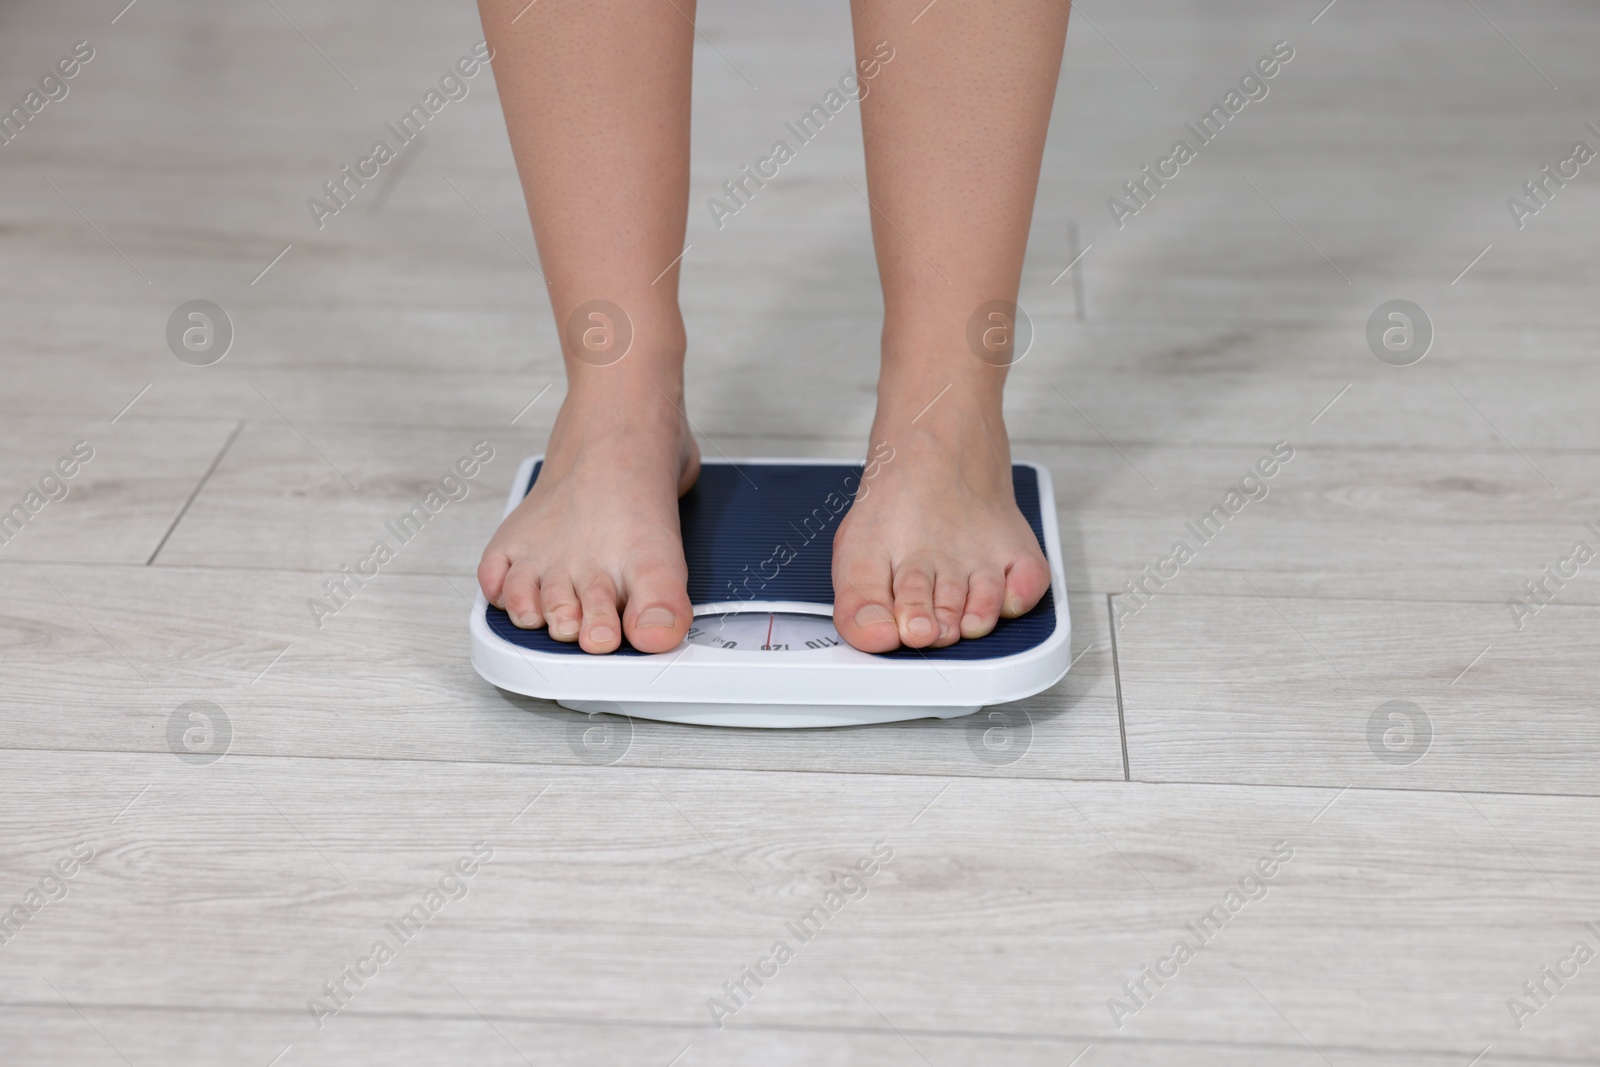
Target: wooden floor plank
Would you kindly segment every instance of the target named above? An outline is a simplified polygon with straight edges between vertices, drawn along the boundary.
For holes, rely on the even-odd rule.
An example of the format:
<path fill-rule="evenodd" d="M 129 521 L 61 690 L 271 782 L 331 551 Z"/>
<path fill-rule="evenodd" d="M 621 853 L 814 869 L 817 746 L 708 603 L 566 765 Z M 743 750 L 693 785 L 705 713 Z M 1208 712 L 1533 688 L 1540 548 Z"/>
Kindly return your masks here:
<path fill-rule="evenodd" d="M 1584 544 L 1600 552 L 1600 481 L 1589 453 L 1498 449 L 1447 452 L 1304 446 L 1293 441 L 1302 418 L 1273 420 L 1253 445 L 1186 447 L 1113 442 L 1067 446 L 1019 439 L 1016 457 L 1043 463 L 1053 473 L 1069 589 L 1088 593 L 1127 592 L 1129 583 L 1149 591 L 1471 601 L 1500 606 Z M 538 407 L 515 426 L 406 429 L 272 418 L 248 423 L 167 543 L 161 564 L 334 571 L 369 549 L 375 539 L 395 540 L 389 529 L 479 440 L 496 450 L 461 501 L 449 505 L 397 554 L 391 572 L 471 575 L 498 519 L 518 462 L 543 448 L 543 420 L 553 409 Z M 753 438 L 709 430 L 701 446 L 707 456 L 758 455 L 845 458 L 866 454 L 865 437 Z M 1600 592 L 1576 563 L 1562 566 L 1570 579 L 1548 589 L 1561 603 L 1600 603 Z M 1093 426 L 1077 414 L 1055 395 L 1078 425 Z M 1191 558 L 1174 555 L 1181 541 Z"/>
<path fill-rule="evenodd" d="M 114 408 L 95 420 L 9 415 L 0 424 L 0 461 L 6 473 L 0 481 L 0 512 L 14 515 L 3 527 L 0 561 L 64 561 L 144 564 L 157 549 L 232 436 L 237 424 L 217 419 L 164 420 L 118 419 Z M 131 391 L 123 403 L 136 400 Z"/>
<path fill-rule="evenodd" d="M 299 1021 L 286 1013 L 210 1012 L 91 1007 L 84 1013 L 93 1024 L 58 1002 L 0 1006 L 0 1017 L 28 1015 L 31 1025 L 11 1052 L 18 1067 L 61 1063 L 120 1063 L 111 1040 L 134 1059 L 222 1067 L 247 1059 L 264 1063 L 283 1052 L 282 1061 L 324 1066 L 372 1060 L 403 1067 L 453 1060 L 511 1067 L 530 1061 L 561 1066 L 601 1062 L 670 1063 L 673 1055 L 696 1067 L 751 1064 L 800 1065 L 824 1062 L 852 1067 L 895 1067 L 922 1062 L 919 1054 L 934 1064 L 1003 1062 L 1021 1067 L 1059 1067 L 1079 1055 L 1082 1064 L 1146 1067 L 1177 1062 L 1203 1067 L 1287 1065 L 1293 1067 L 1326 1067 L 1324 1054 L 1349 1067 L 1458 1067 L 1472 1055 L 1462 1051 L 1378 1051 L 1323 1044 L 1320 1052 L 1290 1034 L 1288 1042 L 1270 1045 L 1004 1036 L 973 1036 L 941 1030 L 843 1031 L 820 1028 L 731 1026 L 710 1036 L 696 1029 L 646 1024 L 531 1021 L 504 1017 L 464 1018 L 349 1015 L 309 1040 L 288 1041 Z M 1492 1051 L 1478 1062 L 1489 1065 L 1594 1063 L 1588 1058 L 1496 1056 Z"/>
<path fill-rule="evenodd" d="M 26 1016 L 30 1025 L 9 1051 L 18 1067 L 64 1063 L 120 1063 L 110 1041 L 137 1062 L 181 1062 L 199 1067 L 227 1067 L 241 1061 L 266 1063 L 283 1052 L 282 1064 L 332 1065 L 380 1060 L 395 1067 L 421 1067 L 452 1060 L 510 1067 L 530 1061 L 562 1067 L 596 1063 L 671 1063 L 710 1067 L 750 1064 L 803 1065 L 823 1062 L 851 1067 L 897 1067 L 920 1062 L 919 1053 L 935 1064 L 1003 1062 L 1021 1067 L 1059 1067 L 1080 1055 L 1082 1064 L 1146 1067 L 1177 1062 L 1203 1067 L 1287 1065 L 1291 1067 L 1326 1067 L 1322 1054 L 1290 1035 L 1288 1042 L 1270 1045 L 1004 1036 L 974 1036 L 942 1030 L 844 1031 L 823 1028 L 731 1026 L 719 1032 L 617 1020 L 604 1023 L 530 1021 L 512 1017 L 413 1017 L 350 1014 L 308 1040 L 298 1034 L 301 1020 L 288 1013 L 209 1012 L 90 1006 L 82 1017 L 58 999 L 55 1003 L 0 1005 L 0 1019 Z M 1350 1067 L 1458 1067 L 1471 1056 L 1460 1051 L 1378 1051 L 1323 1044 L 1325 1054 Z M 1500 1057 L 1489 1054 L 1480 1063 L 1496 1065 L 1536 1062 L 1554 1064 L 1593 1063 L 1593 1059 Z"/>
<path fill-rule="evenodd" d="M 476 676 L 469 662 L 466 623 L 473 580 L 381 573 L 334 615 L 315 618 L 306 604 L 321 593 L 322 574 L 188 568 L 0 567 L 6 610 L 0 618 L 4 644 L 31 650 L 25 662 L 7 665 L 7 698 L 0 706 L 6 746 L 16 748 L 167 752 L 182 746 L 168 726 L 192 700 L 215 705 L 204 713 L 228 720 L 232 753 L 407 760 L 441 759 L 552 765 L 683 766 L 979 776 L 1122 779 L 1123 769 L 1104 598 L 1073 599 L 1075 665 L 1061 684 L 993 715 L 814 731 L 727 730 L 578 715 L 545 701 L 506 694 Z"/>
<path fill-rule="evenodd" d="M 230 757 L 203 767 L 162 755 L 5 753 L 5 878 L 18 892 L 80 841 L 95 852 L 62 899 L 44 906 L 5 946 L 0 999 L 33 1003 L 52 1000 L 47 978 L 78 1004 L 272 1011 L 291 1018 L 283 1043 L 318 1035 L 305 1001 L 386 938 L 394 955 L 324 1029 L 370 1013 L 472 1017 L 447 978 L 486 1016 L 688 1026 L 715 1037 L 708 1000 L 783 939 L 794 956 L 733 1015 L 738 1025 L 996 1034 L 1059 1039 L 1258 1043 L 1388 1049 L 1496 1051 L 1533 1057 L 1591 1056 L 1600 987 L 1582 977 L 1567 982 L 1516 1029 L 1506 1001 L 1590 932 L 1598 857 L 1574 844 L 1600 832 L 1600 808 L 1593 799 L 1364 790 L 958 780 L 946 790 L 940 778 Z M 404 942 L 387 927 L 475 848 L 491 856 Z M 1120 988 L 1182 937 L 1203 942 L 1195 958 L 1138 1001 Z M 836 885 L 855 893 L 811 937 L 789 928 Z M 835 877 L 879 850 L 863 889 Z M 1215 905 L 1224 911 L 1203 939 L 1186 928 Z"/>
<path fill-rule="evenodd" d="M 1401 450 L 1497 450 L 1505 453 L 1600 449 L 1590 412 L 1597 400 L 1586 363 L 1600 336 L 1593 329 L 1461 328 L 1440 320 L 1433 352 L 1413 367 L 1387 367 L 1369 351 L 1364 333 L 1369 307 L 1342 312 L 1338 327 L 1195 320 L 1075 321 L 1058 303 L 1030 309 L 1035 341 L 1011 374 L 1007 424 L 1019 442 L 1242 446 L 1281 436 L 1298 445 Z M 369 425 L 506 428 L 520 412 L 519 427 L 545 428 L 564 391 L 553 324 L 532 291 L 509 294 L 494 308 L 416 308 L 378 302 L 353 315 L 346 306 L 305 305 L 285 296 L 226 303 L 234 320 L 236 351 L 214 366 L 196 369 L 171 358 L 160 335 L 177 301 L 67 306 L 55 314 L 0 322 L 0 338 L 22 349 L 57 344 L 70 348 L 72 358 L 19 365 L 0 412 L 109 419 L 149 385 L 129 417 L 280 419 Z M 873 307 L 817 319 L 794 291 L 781 302 L 689 310 L 688 404 L 698 427 L 716 439 L 726 434 L 807 437 L 864 436 L 871 421 L 879 319 Z M 133 326 L 156 343 L 134 360 L 121 348 Z M 528 413 L 521 409 L 549 385 L 551 391 Z"/>
<path fill-rule="evenodd" d="M 1595 794 L 1600 732 L 1594 713 L 1594 677 L 1590 654 L 1600 613 L 1593 605 L 1549 604 L 1517 629 L 1510 612 L 1498 605 L 1302 599 L 1269 594 L 1227 597 L 1158 595 L 1118 630 L 1117 647 L 1132 774 L 1140 780 L 1212 781 Z"/>

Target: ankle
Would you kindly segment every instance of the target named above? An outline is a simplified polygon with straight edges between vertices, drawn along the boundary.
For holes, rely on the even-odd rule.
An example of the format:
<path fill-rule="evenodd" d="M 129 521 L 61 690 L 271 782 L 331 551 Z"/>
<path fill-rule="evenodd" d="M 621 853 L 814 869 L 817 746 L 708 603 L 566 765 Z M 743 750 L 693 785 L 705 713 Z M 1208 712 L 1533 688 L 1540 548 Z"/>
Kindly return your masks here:
<path fill-rule="evenodd" d="M 682 372 L 663 365 L 646 366 L 642 363 L 626 373 L 594 372 L 569 374 L 566 395 L 562 402 L 558 420 L 591 437 L 606 428 L 626 436 L 658 441 L 663 434 L 686 434 L 688 430 Z"/>
<path fill-rule="evenodd" d="M 676 300 L 638 297 L 621 303 L 608 299 L 588 299 L 576 303 L 552 293 L 552 308 L 560 333 L 563 358 L 570 386 L 585 388 L 600 384 L 621 390 L 650 385 L 680 392 L 686 348 L 686 332 Z"/>
<path fill-rule="evenodd" d="M 1003 392 L 1009 364 L 1013 361 L 1010 324 L 985 327 L 981 323 L 941 324 L 932 319 L 920 324 L 887 322 L 883 333 L 879 394 L 881 403 L 886 394 L 914 393 L 934 382 L 933 394 L 948 385 L 968 399 L 997 407 Z"/>
<path fill-rule="evenodd" d="M 955 411 L 1003 426 L 1002 416 L 1005 374 L 1003 369 L 985 366 L 972 359 L 930 351 L 891 353 L 886 349 L 882 360 L 877 388 L 877 405 L 880 418 L 887 414 L 906 425 L 943 424 Z"/>
<path fill-rule="evenodd" d="M 653 352 L 633 351 L 611 366 L 595 367 L 569 359 L 566 364 L 567 392 L 568 402 L 576 405 L 607 407 L 634 412 L 644 408 L 667 406 L 684 410 L 684 361 L 681 351 Z"/>

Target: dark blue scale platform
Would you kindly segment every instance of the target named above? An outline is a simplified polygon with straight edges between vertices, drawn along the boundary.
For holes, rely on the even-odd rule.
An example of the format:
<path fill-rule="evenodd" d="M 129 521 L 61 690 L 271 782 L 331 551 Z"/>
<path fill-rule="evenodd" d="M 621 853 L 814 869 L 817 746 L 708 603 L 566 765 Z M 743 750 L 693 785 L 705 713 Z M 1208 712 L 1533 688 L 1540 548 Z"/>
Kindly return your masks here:
<path fill-rule="evenodd" d="M 688 594 L 692 604 L 734 601 L 791 601 L 832 605 L 831 557 L 834 532 L 850 506 L 863 469 L 859 464 L 710 464 L 703 465 L 696 486 L 680 500 L 680 516 L 688 574 Z M 940 650 L 901 648 L 881 655 L 884 659 L 981 660 L 1013 655 L 1042 644 L 1055 630 L 1053 591 L 1048 591 L 1033 611 L 1017 619 L 1001 619 L 992 633 L 978 640 L 963 640 Z M 489 605 L 485 618 L 492 632 L 515 645 L 544 653 L 585 655 L 577 644 L 555 641 L 544 631 L 515 628 L 504 611 Z M 1017 504 L 1044 548 L 1038 477 L 1032 468 L 1016 464 L 1012 471 Z M 625 643 L 614 655 L 643 655 Z M 535 464 L 524 496 L 537 478 L 541 464 Z"/>

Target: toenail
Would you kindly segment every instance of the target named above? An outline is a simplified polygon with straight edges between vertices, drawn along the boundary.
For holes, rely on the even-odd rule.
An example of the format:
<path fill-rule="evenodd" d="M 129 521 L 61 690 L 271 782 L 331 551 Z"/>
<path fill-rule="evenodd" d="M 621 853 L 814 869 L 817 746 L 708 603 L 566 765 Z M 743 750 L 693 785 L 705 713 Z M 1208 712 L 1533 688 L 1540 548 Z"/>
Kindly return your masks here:
<path fill-rule="evenodd" d="M 637 625 L 642 628 L 653 627 L 673 627 L 676 622 L 676 616 L 667 608 L 655 607 L 643 611 L 638 618 Z"/>
<path fill-rule="evenodd" d="M 985 620 L 977 615 L 968 613 L 962 617 L 961 624 L 962 633 L 967 633 L 982 630 L 985 626 Z"/>
<path fill-rule="evenodd" d="M 564 637 L 571 637 L 576 635 L 579 631 L 580 625 L 577 620 L 569 619 L 565 619 L 553 624 L 552 628 L 557 635 Z"/>
<path fill-rule="evenodd" d="M 1007 615 L 1012 616 L 1020 616 L 1024 610 L 1023 602 L 1020 597 L 1014 595 L 1007 598 L 1005 602 L 1005 610 Z"/>
<path fill-rule="evenodd" d="M 614 631 L 608 626 L 601 625 L 593 628 L 590 632 L 590 637 L 593 642 L 604 644 L 612 641 L 615 637 Z"/>
<path fill-rule="evenodd" d="M 854 621 L 857 626 L 863 627 L 877 624 L 892 620 L 892 616 L 883 607 L 873 604 L 869 604 L 858 611 Z"/>
<path fill-rule="evenodd" d="M 933 625 L 931 621 L 924 617 L 914 617 L 907 623 L 907 628 L 910 633 L 920 636 L 924 636 L 930 634 L 933 630 Z"/>

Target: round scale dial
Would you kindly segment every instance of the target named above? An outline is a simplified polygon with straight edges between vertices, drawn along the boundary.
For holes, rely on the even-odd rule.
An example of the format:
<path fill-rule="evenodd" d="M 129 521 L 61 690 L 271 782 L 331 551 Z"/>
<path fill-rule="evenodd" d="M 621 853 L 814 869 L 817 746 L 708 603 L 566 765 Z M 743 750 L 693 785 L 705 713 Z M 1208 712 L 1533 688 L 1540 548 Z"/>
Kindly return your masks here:
<path fill-rule="evenodd" d="M 825 616 L 788 612 L 739 612 L 722 615 L 697 616 L 687 633 L 687 640 L 693 644 L 741 651 L 764 652 L 809 651 L 841 646 L 844 642 L 835 629 L 831 619 Z"/>

